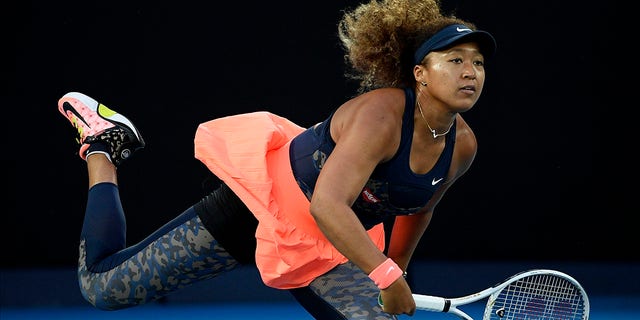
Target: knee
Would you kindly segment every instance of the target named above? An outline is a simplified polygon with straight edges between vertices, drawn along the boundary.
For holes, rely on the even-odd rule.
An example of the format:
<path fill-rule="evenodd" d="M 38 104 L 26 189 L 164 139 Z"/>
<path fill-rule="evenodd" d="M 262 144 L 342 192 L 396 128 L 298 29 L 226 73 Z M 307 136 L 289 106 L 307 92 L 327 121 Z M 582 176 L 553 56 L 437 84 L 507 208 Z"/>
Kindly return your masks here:
<path fill-rule="evenodd" d="M 100 281 L 101 277 L 93 277 L 89 276 L 85 277 L 79 276 L 79 286 L 81 294 L 86 301 L 97 309 L 109 311 L 123 309 L 138 305 L 142 302 L 135 299 L 132 299 L 128 293 L 115 287 L 107 281 Z"/>

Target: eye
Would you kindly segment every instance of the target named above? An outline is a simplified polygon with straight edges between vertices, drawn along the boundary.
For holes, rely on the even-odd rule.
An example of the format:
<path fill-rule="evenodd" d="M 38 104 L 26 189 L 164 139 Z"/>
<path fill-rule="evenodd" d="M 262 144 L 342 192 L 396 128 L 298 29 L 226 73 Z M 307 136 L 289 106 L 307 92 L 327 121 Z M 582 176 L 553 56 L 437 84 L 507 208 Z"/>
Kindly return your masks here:
<path fill-rule="evenodd" d="M 474 65 L 479 66 L 484 66 L 484 61 L 482 60 L 476 60 L 475 62 L 474 60 Z"/>
<path fill-rule="evenodd" d="M 454 58 L 450 60 L 450 61 L 454 63 L 459 64 L 463 62 L 461 58 Z"/>

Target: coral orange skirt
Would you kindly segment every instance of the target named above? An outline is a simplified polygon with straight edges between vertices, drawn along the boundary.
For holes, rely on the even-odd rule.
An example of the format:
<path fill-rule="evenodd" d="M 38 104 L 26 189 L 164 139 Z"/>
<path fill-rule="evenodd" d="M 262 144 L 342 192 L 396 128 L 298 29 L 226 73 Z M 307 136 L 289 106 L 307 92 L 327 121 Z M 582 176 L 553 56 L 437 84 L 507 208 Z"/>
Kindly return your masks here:
<path fill-rule="evenodd" d="M 288 289 L 306 286 L 314 279 L 347 260 L 326 238 L 317 226 L 309 211 L 309 203 L 293 177 L 289 159 L 289 145 L 291 140 L 305 129 L 284 118 L 268 112 L 261 111 L 219 118 L 200 124 L 195 135 L 195 157 L 204 163 L 213 173 L 230 187 L 252 212 L 259 222 L 256 232 L 257 246 L 255 255 L 256 263 L 263 281 L 268 286 L 281 289 Z M 380 224 L 369 230 L 369 236 L 381 250 L 385 249 L 384 227 Z"/>

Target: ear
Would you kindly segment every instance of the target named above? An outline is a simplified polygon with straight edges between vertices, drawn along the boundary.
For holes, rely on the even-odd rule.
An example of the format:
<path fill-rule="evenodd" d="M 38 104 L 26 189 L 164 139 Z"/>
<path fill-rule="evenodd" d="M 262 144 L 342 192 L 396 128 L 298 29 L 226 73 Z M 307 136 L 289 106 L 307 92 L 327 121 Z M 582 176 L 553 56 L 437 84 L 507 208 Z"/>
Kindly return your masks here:
<path fill-rule="evenodd" d="M 428 82 L 427 72 L 424 66 L 422 65 L 415 65 L 413 69 L 414 79 L 415 79 L 417 83 L 424 83 Z"/>

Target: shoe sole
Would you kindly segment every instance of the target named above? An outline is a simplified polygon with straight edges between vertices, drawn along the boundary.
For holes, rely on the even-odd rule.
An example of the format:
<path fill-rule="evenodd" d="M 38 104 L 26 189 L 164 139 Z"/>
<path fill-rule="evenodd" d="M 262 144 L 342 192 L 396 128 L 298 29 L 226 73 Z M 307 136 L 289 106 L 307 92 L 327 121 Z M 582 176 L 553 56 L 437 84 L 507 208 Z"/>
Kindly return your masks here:
<path fill-rule="evenodd" d="M 78 92 L 69 92 L 59 99 L 58 106 L 60 112 L 71 121 L 73 121 L 68 113 L 70 112 L 81 121 L 82 121 L 89 127 L 91 126 L 85 121 L 81 115 L 75 108 L 75 103 L 79 103 L 85 106 L 103 119 L 116 125 L 130 130 L 136 137 L 139 142 L 143 145 L 145 145 L 140 133 L 130 120 L 110 109 L 104 105 L 99 103 L 94 99 L 88 96 Z M 65 103 L 67 103 L 71 106 L 71 110 L 65 107 Z"/>
<path fill-rule="evenodd" d="M 81 121 L 87 129 L 94 131 L 90 134 L 85 134 L 81 142 L 78 138 L 80 145 L 79 156 L 86 161 L 86 151 L 90 146 L 84 142 L 88 136 L 96 136 L 110 128 L 117 127 L 121 128 L 133 134 L 139 142 L 140 147 L 144 147 L 145 144 L 140 133 L 131 121 L 88 96 L 78 92 L 69 92 L 59 99 L 58 104 L 59 111 L 77 128 L 76 122 Z M 94 129 L 83 117 L 79 109 L 85 108 L 93 112 L 105 122 L 99 123 Z M 102 125 L 102 129 L 98 128 Z"/>

